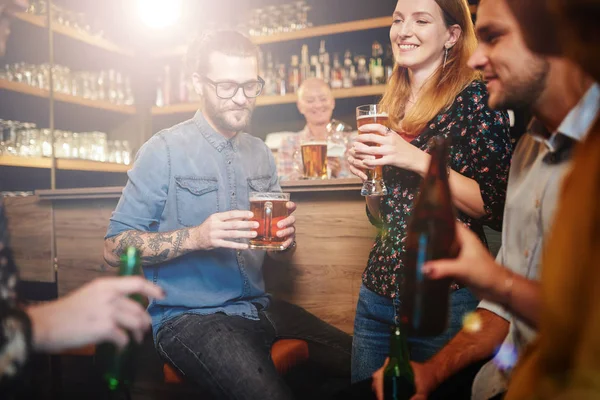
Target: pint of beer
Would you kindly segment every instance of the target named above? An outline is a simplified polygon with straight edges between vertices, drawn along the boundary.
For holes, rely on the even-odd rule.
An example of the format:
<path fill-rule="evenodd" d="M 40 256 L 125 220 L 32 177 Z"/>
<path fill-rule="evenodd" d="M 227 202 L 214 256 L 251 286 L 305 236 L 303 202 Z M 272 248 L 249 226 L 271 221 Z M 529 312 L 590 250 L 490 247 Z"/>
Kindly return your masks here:
<path fill-rule="evenodd" d="M 303 165 L 304 177 L 307 179 L 327 179 L 327 141 L 318 142 L 314 142 L 306 142 L 301 144 L 301 150 Z"/>
<path fill-rule="evenodd" d="M 357 127 L 359 128 L 364 125 L 369 124 L 380 124 L 389 127 L 389 119 L 388 114 L 381 109 L 379 105 L 372 104 L 357 107 L 356 113 L 357 115 Z M 387 194 L 387 190 L 383 178 L 382 166 L 378 166 L 373 169 L 366 169 L 367 180 L 364 183 L 360 193 L 364 196 L 378 196 Z M 359 131 L 359 134 L 371 133 L 374 134 L 380 134 L 377 132 L 363 132 Z M 366 143 L 367 145 L 376 146 L 375 144 L 370 143 Z"/>
<path fill-rule="evenodd" d="M 285 238 L 281 238 L 276 235 L 280 230 L 277 226 L 278 222 L 288 217 L 288 212 L 286 204 L 290 199 L 290 193 L 271 192 L 250 192 L 250 211 L 254 214 L 252 221 L 258 222 L 259 226 L 256 230 L 258 235 L 254 238 L 249 240 L 249 247 L 253 249 L 278 250 L 284 250 L 283 245 Z"/>

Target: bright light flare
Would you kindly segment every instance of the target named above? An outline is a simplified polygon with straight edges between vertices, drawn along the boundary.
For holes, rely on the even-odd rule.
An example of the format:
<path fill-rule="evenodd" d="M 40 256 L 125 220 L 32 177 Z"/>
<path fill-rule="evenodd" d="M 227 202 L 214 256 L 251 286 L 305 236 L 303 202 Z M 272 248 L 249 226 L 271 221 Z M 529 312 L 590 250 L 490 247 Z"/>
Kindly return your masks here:
<path fill-rule="evenodd" d="M 138 10 L 141 20 L 149 27 L 156 29 L 163 29 L 171 26 L 180 20 L 182 13 L 182 0 L 137 0 Z"/>
<path fill-rule="evenodd" d="M 471 312 L 464 315 L 463 320 L 463 329 L 470 333 L 475 333 L 481 331 L 482 327 L 482 321 L 480 315 L 476 312 Z"/>

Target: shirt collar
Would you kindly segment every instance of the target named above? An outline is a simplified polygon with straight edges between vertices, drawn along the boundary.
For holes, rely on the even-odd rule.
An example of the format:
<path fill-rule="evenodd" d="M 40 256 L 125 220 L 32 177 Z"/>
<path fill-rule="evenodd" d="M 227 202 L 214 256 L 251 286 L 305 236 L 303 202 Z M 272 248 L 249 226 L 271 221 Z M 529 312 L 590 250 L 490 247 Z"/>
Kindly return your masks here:
<path fill-rule="evenodd" d="M 594 83 L 576 105 L 569 112 L 563 120 L 556 131 L 551 134 L 539 120 L 534 119 L 529 126 L 528 130 L 532 135 L 534 139 L 543 143 L 547 146 L 550 151 L 556 151 L 556 135 L 559 133 L 577 141 L 582 141 L 590 130 L 600 111 L 600 85 Z"/>
<path fill-rule="evenodd" d="M 193 120 L 199 130 L 206 139 L 218 152 L 222 152 L 222 150 L 230 144 L 235 151 L 239 134 L 236 134 L 233 138 L 229 139 L 225 138 L 222 134 L 218 133 L 208 122 L 201 111 L 199 109 L 194 116 Z"/>

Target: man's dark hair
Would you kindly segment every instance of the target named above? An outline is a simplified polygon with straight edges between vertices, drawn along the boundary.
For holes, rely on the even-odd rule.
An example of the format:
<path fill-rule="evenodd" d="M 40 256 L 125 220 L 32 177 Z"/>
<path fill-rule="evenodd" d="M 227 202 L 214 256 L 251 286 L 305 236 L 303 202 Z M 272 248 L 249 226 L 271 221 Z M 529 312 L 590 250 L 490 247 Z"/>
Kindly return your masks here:
<path fill-rule="evenodd" d="M 254 57 L 258 59 L 259 49 L 248 37 L 239 32 L 231 30 L 217 30 L 204 33 L 197 38 L 189 48 L 187 58 L 188 70 L 190 74 L 197 73 L 204 77 L 209 71 L 209 61 L 210 55 L 214 52 L 219 52 L 226 55 L 241 57 Z"/>

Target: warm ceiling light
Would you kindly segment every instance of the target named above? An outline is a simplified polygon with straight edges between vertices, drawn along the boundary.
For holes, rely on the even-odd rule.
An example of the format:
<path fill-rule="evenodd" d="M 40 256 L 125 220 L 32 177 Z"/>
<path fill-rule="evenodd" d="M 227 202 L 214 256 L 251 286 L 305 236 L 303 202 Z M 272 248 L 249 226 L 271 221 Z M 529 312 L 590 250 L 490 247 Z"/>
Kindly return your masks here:
<path fill-rule="evenodd" d="M 142 21 L 148 26 L 152 28 L 161 29 L 174 25 L 180 18 L 182 14 L 182 0 L 138 0 L 138 10 Z"/>

